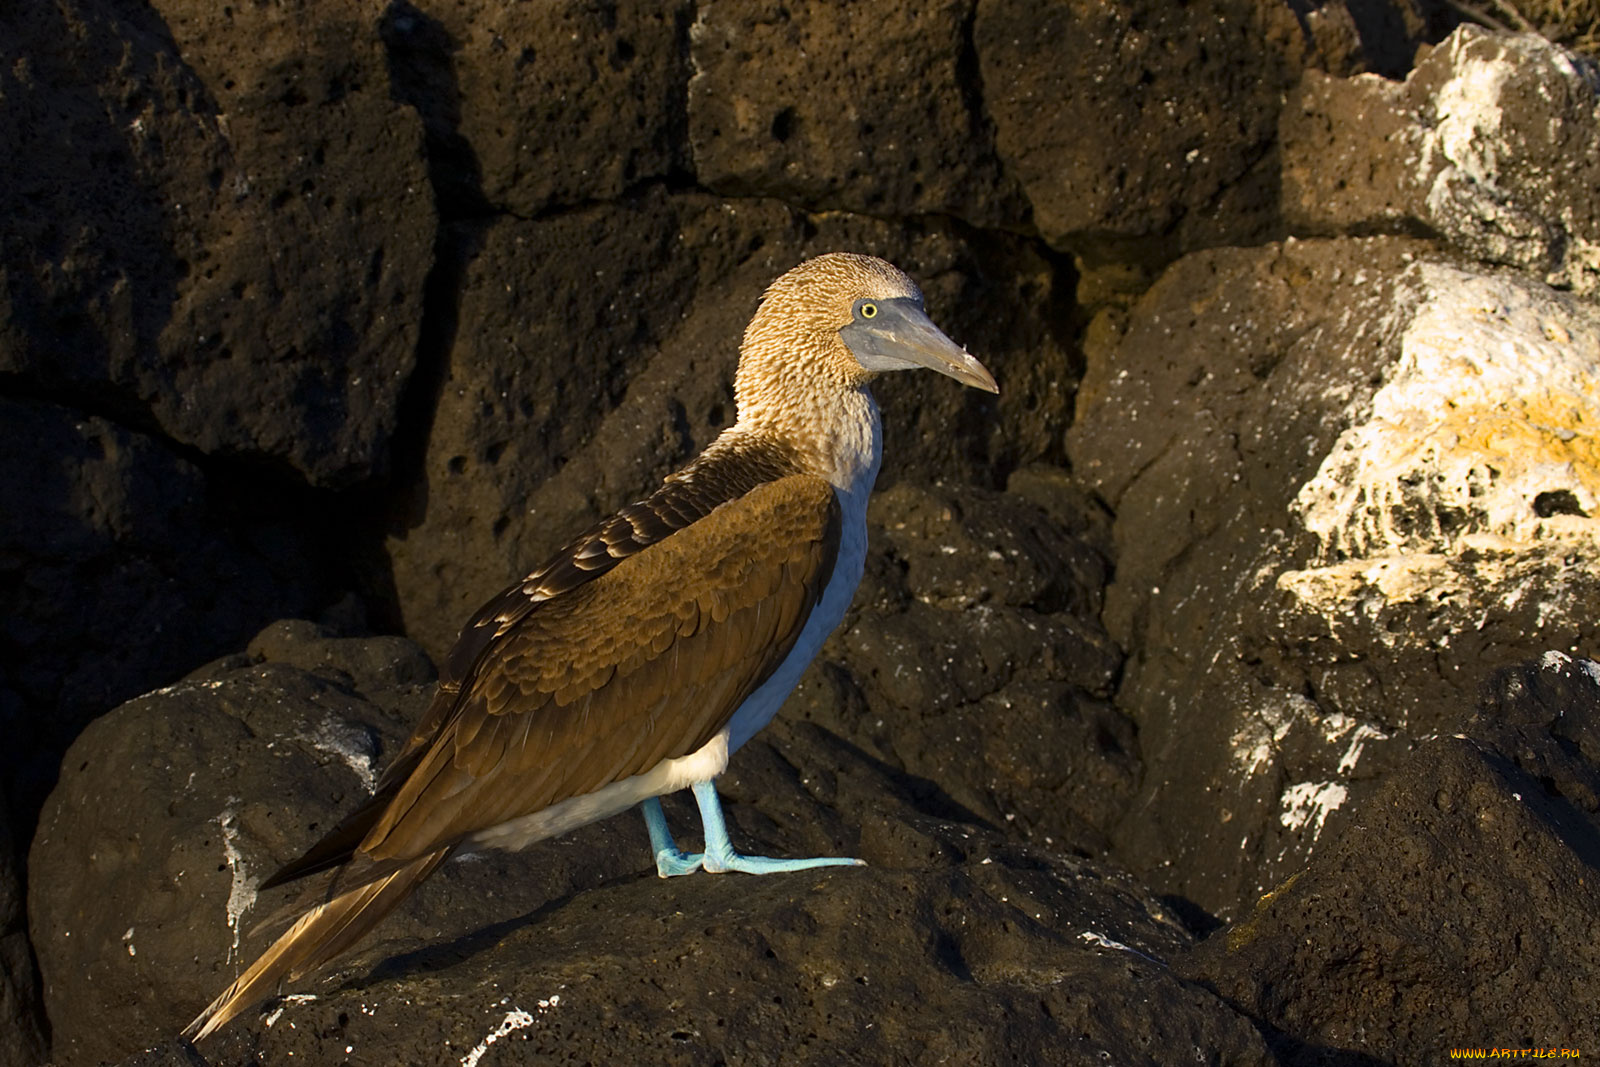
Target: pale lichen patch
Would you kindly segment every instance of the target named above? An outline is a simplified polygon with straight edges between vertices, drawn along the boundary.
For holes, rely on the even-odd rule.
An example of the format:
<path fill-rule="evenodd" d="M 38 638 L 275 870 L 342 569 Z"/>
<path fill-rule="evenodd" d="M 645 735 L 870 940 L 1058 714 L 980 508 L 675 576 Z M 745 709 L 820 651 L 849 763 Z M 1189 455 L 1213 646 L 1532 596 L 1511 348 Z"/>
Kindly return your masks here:
<path fill-rule="evenodd" d="M 1276 586 L 1339 626 L 1392 605 L 1429 600 L 1514 607 L 1533 593 L 1560 595 L 1541 586 L 1564 558 L 1600 556 L 1600 404 L 1600 315 L 1544 287 L 1501 275 L 1477 275 L 1439 264 L 1420 264 L 1411 271 L 1415 310 L 1402 335 L 1399 355 L 1367 409 L 1359 412 L 1294 500 L 1294 512 L 1319 545 L 1316 566 L 1280 573 Z"/>

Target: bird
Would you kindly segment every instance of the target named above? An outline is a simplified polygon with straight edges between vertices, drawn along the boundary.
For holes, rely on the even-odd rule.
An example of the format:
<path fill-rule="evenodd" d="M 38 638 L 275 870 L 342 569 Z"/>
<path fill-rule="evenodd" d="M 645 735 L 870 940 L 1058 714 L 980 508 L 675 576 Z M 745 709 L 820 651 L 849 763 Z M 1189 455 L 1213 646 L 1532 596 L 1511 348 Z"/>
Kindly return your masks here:
<path fill-rule="evenodd" d="M 198 1043 L 286 981 L 304 977 L 354 945 L 450 856 L 491 848 L 516 850 L 639 805 L 660 877 L 735 871 L 761 875 L 862 862 L 850 857 L 777 858 L 739 854 L 732 845 L 714 783 L 735 751 L 770 721 L 848 608 L 864 569 L 867 502 L 882 461 L 882 419 L 868 385 L 881 374 L 924 367 L 991 394 L 1000 390 L 989 370 L 930 321 L 921 289 L 906 273 L 878 257 L 836 251 L 800 263 L 769 284 L 743 334 L 734 382 L 735 421 L 651 494 L 589 528 L 473 614 L 445 659 L 431 703 L 364 803 L 320 840 L 261 884 L 263 890 L 321 873 L 327 890 L 183 1031 Z M 658 798 L 690 789 L 702 820 L 703 851 L 679 850 Z"/>

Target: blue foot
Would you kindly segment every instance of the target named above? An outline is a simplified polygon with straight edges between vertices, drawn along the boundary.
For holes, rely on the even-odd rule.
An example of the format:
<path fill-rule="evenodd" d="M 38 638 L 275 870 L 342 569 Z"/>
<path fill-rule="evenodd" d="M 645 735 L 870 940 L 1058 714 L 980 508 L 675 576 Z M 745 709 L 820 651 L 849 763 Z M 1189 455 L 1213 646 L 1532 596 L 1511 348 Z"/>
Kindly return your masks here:
<path fill-rule="evenodd" d="M 647 826 L 659 877 L 664 878 L 688 874 L 700 869 L 703 864 L 703 854 L 687 854 L 678 849 L 667 825 L 659 799 L 653 797 L 642 802 L 641 807 Z"/>
<path fill-rule="evenodd" d="M 832 866 L 865 866 L 863 860 L 847 857 L 819 857 L 783 859 L 758 856 L 749 856 L 735 852 L 730 847 L 721 854 L 700 857 L 702 870 L 712 873 L 735 871 L 758 875 Z"/>
<path fill-rule="evenodd" d="M 665 878 L 702 870 L 712 873 L 735 871 L 757 875 L 833 866 L 865 866 L 862 860 L 846 857 L 821 857 L 786 859 L 742 855 L 734 850 L 728 835 L 718 795 L 710 781 L 692 786 L 702 817 L 706 846 L 705 853 L 685 853 L 678 849 L 669 831 L 658 798 L 651 798 L 641 805 L 650 835 L 659 876 Z"/>

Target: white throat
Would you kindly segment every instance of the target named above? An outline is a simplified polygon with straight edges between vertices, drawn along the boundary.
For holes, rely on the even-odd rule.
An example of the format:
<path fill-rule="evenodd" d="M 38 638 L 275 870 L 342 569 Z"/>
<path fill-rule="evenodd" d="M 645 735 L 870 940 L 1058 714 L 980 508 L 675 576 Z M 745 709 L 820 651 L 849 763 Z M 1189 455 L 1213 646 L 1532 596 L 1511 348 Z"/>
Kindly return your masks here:
<path fill-rule="evenodd" d="M 727 753 L 737 749 L 772 718 L 833 630 L 840 624 L 853 598 L 863 572 L 867 546 L 867 504 L 881 463 L 882 431 L 878 407 L 865 387 L 829 398 L 838 402 L 817 422 L 828 428 L 817 443 L 819 471 L 833 486 L 841 506 L 841 538 L 835 569 L 790 653 L 773 674 L 743 704 L 730 722 L 726 737 Z"/>
<path fill-rule="evenodd" d="M 763 407 L 747 413 L 742 411 L 731 432 L 756 435 L 771 434 L 790 442 L 804 455 L 804 468 L 826 479 L 842 496 L 860 494 L 863 500 L 870 493 L 880 467 L 882 452 L 882 430 L 880 412 L 869 390 L 864 386 L 815 397 L 806 405 L 788 404 L 777 417 L 771 417 Z"/>

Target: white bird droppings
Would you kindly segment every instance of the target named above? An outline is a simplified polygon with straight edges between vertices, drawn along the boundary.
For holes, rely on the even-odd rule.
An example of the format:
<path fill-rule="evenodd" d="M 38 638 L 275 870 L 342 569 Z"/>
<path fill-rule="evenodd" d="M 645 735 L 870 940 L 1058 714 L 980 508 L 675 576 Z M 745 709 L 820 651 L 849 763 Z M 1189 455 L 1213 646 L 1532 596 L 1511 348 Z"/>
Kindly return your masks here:
<path fill-rule="evenodd" d="M 1312 842 L 1317 839 L 1329 814 L 1338 809 L 1348 797 L 1348 788 L 1342 784 L 1333 782 L 1304 782 L 1289 786 L 1282 794 L 1281 825 L 1292 831 L 1298 831 L 1310 825 Z"/>
<path fill-rule="evenodd" d="M 354 724 L 324 720 L 313 733 L 301 736 L 302 740 L 319 750 L 334 756 L 347 765 L 358 777 L 369 795 L 376 790 L 377 772 L 374 765 L 371 740 L 364 728 Z"/>
<path fill-rule="evenodd" d="M 232 932 L 232 940 L 227 959 L 231 962 L 240 945 L 242 916 L 253 907 L 257 897 L 255 882 L 250 879 L 248 867 L 237 845 L 238 830 L 236 813 L 230 806 L 217 817 L 222 836 L 224 860 L 231 874 L 231 883 L 226 908 L 227 925 Z M 238 803 L 238 798 L 230 797 L 228 804 Z"/>
<path fill-rule="evenodd" d="M 1369 405 L 1350 411 L 1350 423 L 1292 504 L 1304 528 L 1318 539 L 1319 557 L 1310 568 L 1280 573 L 1276 585 L 1338 629 L 1389 605 L 1433 601 L 1513 607 L 1549 581 L 1542 574 L 1573 554 L 1592 559 L 1600 541 L 1600 314 L 1544 286 L 1501 275 L 1482 275 L 1424 262 L 1411 268 L 1397 295 L 1394 316 L 1404 323 L 1399 355 Z M 1562 607 L 1541 601 L 1541 614 Z"/>
<path fill-rule="evenodd" d="M 503 1020 L 460 1060 L 461 1067 L 477 1067 L 480 1061 L 494 1043 L 516 1031 L 533 1025 L 535 1021 L 534 1015 L 520 1008 L 514 1008 L 505 1014 Z M 540 1000 L 536 1003 L 541 1014 L 558 1006 L 560 1001 L 559 993 Z"/>
<path fill-rule="evenodd" d="M 1085 930 L 1079 934 L 1079 940 L 1103 948 L 1126 952 L 1162 966 L 1166 966 L 1161 961 L 1128 945 L 1091 930 Z"/>

